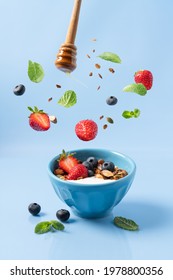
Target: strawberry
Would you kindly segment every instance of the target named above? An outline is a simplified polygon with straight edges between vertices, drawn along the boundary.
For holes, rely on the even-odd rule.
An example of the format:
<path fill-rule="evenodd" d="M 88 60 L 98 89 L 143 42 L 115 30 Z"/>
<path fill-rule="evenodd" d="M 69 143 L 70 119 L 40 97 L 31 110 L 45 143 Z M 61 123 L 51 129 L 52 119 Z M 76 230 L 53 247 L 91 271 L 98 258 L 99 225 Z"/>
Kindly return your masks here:
<path fill-rule="evenodd" d="M 82 120 L 77 123 L 75 127 L 75 132 L 78 138 L 84 141 L 88 141 L 92 140 L 97 136 L 98 128 L 97 124 L 92 120 L 88 120 L 89 119 L 85 120 Z"/>
<path fill-rule="evenodd" d="M 45 131 L 49 129 L 50 127 L 50 123 L 49 116 L 47 114 L 42 111 L 44 110 L 40 110 L 36 107 L 35 106 L 33 110 L 31 107 L 28 107 L 28 109 L 32 112 L 29 117 L 29 124 L 34 130 L 39 131 Z"/>
<path fill-rule="evenodd" d="M 72 168 L 70 172 L 67 176 L 66 179 L 69 180 L 76 180 L 80 178 L 84 178 L 88 177 L 88 169 L 82 164 L 78 164 Z"/>
<path fill-rule="evenodd" d="M 74 154 L 68 154 L 63 150 L 61 155 L 60 156 L 58 162 L 59 160 L 59 167 L 67 173 L 69 173 L 73 167 L 77 165 L 78 163 L 77 157 L 76 159 L 73 155 Z"/>
<path fill-rule="evenodd" d="M 153 77 L 152 73 L 148 70 L 140 70 L 136 72 L 134 76 L 134 79 L 137 84 L 140 83 L 141 83 L 145 86 L 147 90 L 150 90 L 152 86 L 153 82 Z"/>

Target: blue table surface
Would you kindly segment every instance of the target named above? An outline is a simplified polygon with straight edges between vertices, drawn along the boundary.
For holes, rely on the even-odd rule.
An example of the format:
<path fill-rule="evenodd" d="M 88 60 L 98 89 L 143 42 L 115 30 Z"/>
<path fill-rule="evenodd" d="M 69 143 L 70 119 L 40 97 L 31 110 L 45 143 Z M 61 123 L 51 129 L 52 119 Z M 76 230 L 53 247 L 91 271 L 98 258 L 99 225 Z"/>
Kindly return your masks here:
<path fill-rule="evenodd" d="M 0 238 L 1 244 L 0 259 L 67 259 L 72 260 L 79 259 L 83 260 L 88 259 L 173 259 L 172 247 L 173 241 L 173 221 L 172 217 L 173 209 L 172 200 L 173 196 L 172 187 L 169 174 L 171 171 L 167 169 L 167 165 L 160 164 L 160 157 L 150 155 L 150 160 L 147 159 L 146 153 L 139 152 L 133 155 L 138 165 L 136 177 L 134 183 L 123 201 L 113 209 L 112 214 L 107 217 L 99 219 L 83 219 L 76 216 L 71 211 L 71 216 L 68 222 L 64 223 L 66 229 L 62 232 L 49 233 L 42 235 L 35 235 L 34 228 L 38 222 L 46 220 L 56 219 L 55 213 L 59 209 L 64 208 L 69 209 L 56 195 L 49 181 L 46 171 L 48 158 L 40 156 L 37 160 L 33 161 L 32 157 L 22 158 L 2 158 L 0 162 L 1 176 L 1 194 L 0 199 L 1 225 Z M 138 223 L 140 228 L 138 232 L 129 232 L 113 226 L 113 218 L 116 216 L 121 216 L 132 219 Z M 28 212 L 27 207 L 32 202 L 36 202 L 40 204 L 42 208 L 40 215 L 34 217 Z M 161 159 L 169 165 L 172 161 L 169 157 L 163 155 Z"/>
<path fill-rule="evenodd" d="M 173 45 L 172 27 L 173 23 L 172 11 L 173 7 L 173 0 L 160 0 L 82 1 L 80 18 L 76 40 L 77 53 L 77 68 L 70 77 L 56 69 L 54 63 L 59 47 L 64 41 L 74 1 L 44 1 L 0 0 L 0 29 L 1 39 L 0 52 L 1 58 L 0 81 L 0 222 L 0 259 L 62 259 L 67 260 L 84 259 L 173 259 L 173 185 L 172 181 L 173 159 L 172 107 L 173 101 L 172 85 Z M 55 212 L 61 208 L 67 208 L 56 195 L 47 175 L 47 167 L 49 160 L 64 150 L 92 147 L 110 149 L 129 155 L 136 162 L 137 168 L 135 179 L 129 191 L 122 201 L 113 210 L 111 215 L 101 219 L 89 220 L 76 217 L 72 212 L 63 232 L 48 233 L 43 235 L 35 235 L 34 228 L 37 223 L 45 220 L 56 219 Z M 41 108 L 50 115 L 55 115 L 58 120 L 57 124 L 51 124 L 50 131 L 40 133 L 31 129 L 28 123 L 28 106 Z M 123 91 L 125 86 L 134 82 L 134 73 L 141 69 L 150 69 L 154 76 L 153 87 L 145 96 Z M 76 123 L 83 119 L 92 119 L 97 122 L 99 130 L 96 138 L 89 142 L 83 142 L 76 137 L 74 130 Z M 37 84 L 30 81 L 27 72 L 28 60 L 40 63 L 46 73 L 43 81 Z M 112 225 L 114 216 L 121 216 L 134 220 L 141 228 L 136 232 L 125 231 Z M 77 104 L 69 108 L 65 108 L 57 103 L 66 90 L 74 90 L 77 95 Z M 102 60 L 98 56 L 104 52 L 113 52 L 120 56 L 122 63 L 117 64 Z M 37 217 L 30 216 L 27 207 L 32 202 L 38 202 L 42 208 L 41 214 Z M 124 110 L 133 110 L 138 107 L 141 111 L 139 118 L 125 119 L 121 116 Z M 13 95 L 13 88 L 20 83 L 25 84 L 26 90 L 22 96 Z M 108 106 L 105 99 L 114 94 L 119 102 L 114 106 Z M 114 124 L 109 123 L 107 129 L 103 129 L 107 117 L 113 118 Z M 110 66 L 116 70 L 113 75 L 109 70 Z M 101 68 L 96 70 L 95 63 L 101 64 Z M 57 88 L 55 84 L 60 84 L 62 88 Z M 47 102 L 51 96 L 53 101 Z M 93 77 L 88 75 L 93 71 Z M 105 117 L 100 120 L 101 114 Z M 103 79 L 98 76 L 99 72 Z"/>

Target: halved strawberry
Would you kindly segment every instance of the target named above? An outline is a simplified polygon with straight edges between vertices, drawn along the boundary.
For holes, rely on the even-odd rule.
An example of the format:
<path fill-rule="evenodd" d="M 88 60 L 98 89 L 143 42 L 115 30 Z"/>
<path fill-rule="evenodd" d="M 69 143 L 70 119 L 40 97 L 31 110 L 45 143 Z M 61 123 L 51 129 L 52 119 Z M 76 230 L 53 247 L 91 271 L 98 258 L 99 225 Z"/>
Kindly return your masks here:
<path fill-rule="evenodd" d="M 70 172 L 67 176 L 66 179 L 69 180 L 76 180 L 80 178 L 84 178 L 88 177 L 88 169 L 82 164 L 78 164 L 72 168 Z"/>
<path fill-rule="evenodd" d="M 67 173 L 69 173 L 72 168 L 78 164 L 78 162 L 77 157 L 76 159 L 73 155 L 75 154 L 68 154 L 63 150 L 61 155 L 60 156 L 58 162 L 59 160 L 59 167 L 65 171 Z"/>
<path fill-rule="evenodd" d="M 29 117 L 29 124 L 34 130 L 39 131 L 45 131 L 49 129 L 50 127 L 50 120 L 48 115 L 42 110 L 40 110 L 35 106 L 33 110 L 31 107 L 28 107 L 28 109 L 32 112 Z"/>

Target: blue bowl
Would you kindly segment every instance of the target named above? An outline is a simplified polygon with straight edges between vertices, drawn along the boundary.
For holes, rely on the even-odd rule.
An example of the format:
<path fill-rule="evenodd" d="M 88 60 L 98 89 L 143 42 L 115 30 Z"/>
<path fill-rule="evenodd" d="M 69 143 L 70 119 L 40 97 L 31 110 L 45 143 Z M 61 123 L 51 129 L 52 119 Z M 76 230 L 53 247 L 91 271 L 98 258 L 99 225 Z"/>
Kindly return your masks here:
<path fill-rule="evenodd" d="M 136 168 L 135 162 L 127 156 L 117 152 L 103 149 L 87 149 L 81 149 L 69 151 L 71 153 L 75 153 L 75 157 L 82 161 L 86 160 L 88 157 L 93 156 L 99 159 L 103 159 L 106 161 L 112 161 L 116 166 L 127 171 L 128 175 L 118 180 L 107 182 L 100 184 L 85 184 L 73 181 L 65 181 L 60 179 L 52 173 L 57 165 L 57 160 L 59 157 L 59 155 L 53 158 L 50 162 L 48 166 L 48 174 L 51 182 L 55 191 L 59 198 L 69 206 L 75 214 L 81 217 L 86 218 L 97 218 L 105 216 L 109 214 L 112 210 L 123 198 L 129 189 L 134 179 Z"/>

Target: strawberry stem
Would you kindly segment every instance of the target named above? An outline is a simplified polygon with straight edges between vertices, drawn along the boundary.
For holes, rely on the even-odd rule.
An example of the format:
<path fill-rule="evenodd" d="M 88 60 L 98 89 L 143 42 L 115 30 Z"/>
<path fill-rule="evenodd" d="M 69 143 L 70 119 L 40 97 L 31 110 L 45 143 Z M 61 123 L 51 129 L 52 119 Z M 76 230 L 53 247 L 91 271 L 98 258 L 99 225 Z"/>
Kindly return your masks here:
<path fill-rule="evenodd" d="M 44 111 L 43 110 L 39 110 L 38 107 L 34 106 L 34 109 L 28 106 L 27 109 L 28 107 L 28 111 L 29 110 L 33 113 L 44 113 Z"/>
<path fill-rule="evenodd" d="M 38 109 L 35 105 L 34 107 L 34 112 L 36 113 L 40 111 Z"/>
<path fill-rule="evenodd" d="M 63 148 L 62 152 L 59 157 L 58 161 L 59 161 L 66 158 L 70 156 L 72 156 L 76 153 L 66 153 L 64 149 Z"/>

